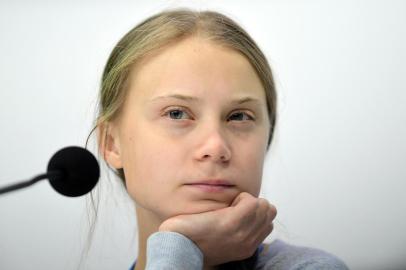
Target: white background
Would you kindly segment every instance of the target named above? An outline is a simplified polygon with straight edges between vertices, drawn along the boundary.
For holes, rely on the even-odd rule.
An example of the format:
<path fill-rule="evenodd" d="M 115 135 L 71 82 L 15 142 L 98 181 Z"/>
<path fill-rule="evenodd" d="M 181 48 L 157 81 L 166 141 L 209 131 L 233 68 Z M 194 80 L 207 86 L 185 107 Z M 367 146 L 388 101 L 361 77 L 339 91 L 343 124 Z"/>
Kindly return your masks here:
<path fill-rule="evenodd" d="M 101 72 L 112 48 L 123 35 L 143 19 L 166 8 L 181 6 L 220 11 L 239 22 L 253 37 L 266 54 L 274 71 L 279 95 L 279 120 L 274 142 L 266 160 L 262 194 L 279 209 L 273 236 L 292 243 L 320 248 L 339 256 L 353 269 L 406 269 L 406 183 L 406 1 L 134 1 L 34 1 L 0 2 L 0 186 L 27 179 L 46 170 L 47 161 L 56 150 L 68 145 L 83 145 L 92 126 Z M 86 198 L 66 198 L 54 192 L 47 182 L 43 181 L 29 188 L 0 196 L 0 269 L 77 269 L 83 245 L 86 241 Z M 103 167 L 102 194 L 103 202 L 92 247 L 80 269 L 128 269 L 136 257 L 135 219 L 130 202 L 111 176 L 111 182 L 106 177 L 107 168 Z"/>

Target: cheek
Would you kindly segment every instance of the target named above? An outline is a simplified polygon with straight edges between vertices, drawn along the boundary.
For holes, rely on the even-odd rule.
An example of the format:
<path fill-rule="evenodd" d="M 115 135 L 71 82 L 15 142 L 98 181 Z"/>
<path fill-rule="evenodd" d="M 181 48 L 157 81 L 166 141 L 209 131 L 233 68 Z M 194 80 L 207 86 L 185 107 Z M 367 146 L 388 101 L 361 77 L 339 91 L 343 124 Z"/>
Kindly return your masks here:
<path fill-rule="evenodd" d="M 240 168 L 245 168 L 240 172 L 242 175 L 244 180 L 242 184 L 242 188 L 254 196 L 258 197 L 260 190 L 262 181 L 263 167 L 265 154 L 262 145 L 258 145 L 258 147 L 246 147 L 240 156 L 239 165 Z"/>
<path fill-rule="evenodd" d="M 137 140 L 129 138 L 124 145 L 123 160 L 123 164 L 126 177 L 126 182 L 128 193 L 136 203 L 145 208 L 158 210 L 162 203 L 162 199 L 168 197 L 172 191 L 180 183 L 178 177 L 176 168 L 182 168 L 181 154 L 175 151 L 179 151 L 163 139 L 152 134 L 143 132 L 142 134 L 134 134 L 133 138 L 137 138 Z"/>

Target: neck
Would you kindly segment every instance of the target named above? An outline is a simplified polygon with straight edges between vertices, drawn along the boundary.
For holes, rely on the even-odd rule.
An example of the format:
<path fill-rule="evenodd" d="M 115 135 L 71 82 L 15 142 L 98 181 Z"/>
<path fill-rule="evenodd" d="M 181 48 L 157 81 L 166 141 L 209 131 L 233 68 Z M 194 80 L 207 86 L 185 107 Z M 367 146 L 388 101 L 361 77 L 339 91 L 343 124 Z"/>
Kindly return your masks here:
<path fill-rule="evenodd" d="M 138 227 L 138 254 L 136 264 L 134 270 L 144 270 L 146 265 L 146 256 L 147 240 L 150 235 L 158 231 L 159 227 L 162 222 L 159 218 L 150 211 L 140 206 L 136 205 L 136 212 Z M 202 270 L 215 270 L 217 267 L 208 266 L 204 266 Z"/>
<path fill-rule="evenodd" d="M 137 205 L 136 206 L 136 212 L 138 227 L 138 255 L 135 270 L 144 270 L 146 265 L 146 256 L 147 240 L 150 235 L 158 231 L 159 227 L 162 222 L 158 220 L 156 216 L 146 209 Z"/>

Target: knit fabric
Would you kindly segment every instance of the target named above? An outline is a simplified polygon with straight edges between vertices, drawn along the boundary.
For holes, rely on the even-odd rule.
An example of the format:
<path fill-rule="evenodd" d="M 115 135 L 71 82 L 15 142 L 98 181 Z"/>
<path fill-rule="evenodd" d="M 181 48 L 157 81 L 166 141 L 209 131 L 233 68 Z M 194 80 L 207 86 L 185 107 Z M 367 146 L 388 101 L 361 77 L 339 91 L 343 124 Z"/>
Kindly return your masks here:
<path fill-rule="evenodd" d="M 264 250 L 264 244 L 259 245 L 259 255 L 255 270 L 316 270 L 320 269 L 329 270 L 348 270 L 348 268 L 342 260 L 335 256 L 319 249 L 292 245 L 278 239 L 271 243 Z M 155 232 L 148 237 L 147 244 L 147 261 L 145 270 L 199 270 L 203 269 L 203 254 L 193 241 L 181 234 L 174 232 Z M 134 269 L 136 262 L 131 266 L 130 270 Z"/>

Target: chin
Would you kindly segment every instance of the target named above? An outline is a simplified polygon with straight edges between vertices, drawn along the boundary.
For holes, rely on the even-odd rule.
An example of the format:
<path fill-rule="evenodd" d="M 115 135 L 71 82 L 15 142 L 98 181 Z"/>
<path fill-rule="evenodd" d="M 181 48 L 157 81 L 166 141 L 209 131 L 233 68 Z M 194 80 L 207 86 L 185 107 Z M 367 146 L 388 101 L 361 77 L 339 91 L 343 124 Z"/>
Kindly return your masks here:
<path fill-rule="evenodd" d="M 206 212 L 213 211 L 221 209 L 228 207 L 230 203 L 222 201 L 218 201 L 209 199 L 205 200 L 197 200 L 192 202 L 188 202 L 186 206 L 183 209 L 179 209 L 182 214 L 194 214 Z"/>

